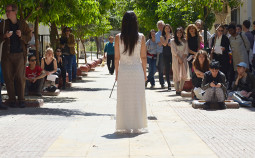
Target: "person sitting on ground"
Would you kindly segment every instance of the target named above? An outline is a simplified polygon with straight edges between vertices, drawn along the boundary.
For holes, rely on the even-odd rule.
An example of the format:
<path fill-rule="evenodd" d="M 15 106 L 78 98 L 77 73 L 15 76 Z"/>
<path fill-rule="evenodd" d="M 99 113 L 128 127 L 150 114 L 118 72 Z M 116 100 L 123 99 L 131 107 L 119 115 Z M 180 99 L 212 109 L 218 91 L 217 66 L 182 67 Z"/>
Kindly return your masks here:
<path fill-rule="evenodd" d="M 57 68 L 61 70 L 61 75 L 59 76 L 63 79 L 62 80 L 63 83 L 61 88 L 64 89 L 66 88 L 66 66 L 64 64 L 64 56 L 62 56 L 62 52 L 60 48 L 57 48 L 55 52 L 57 63 Z"/>
<path fill-rule="evenodd" d="M 237 102 L 242 106 L 251 106 L 252 102 L 254 107 L 255 99 L 255 78 L 252 74 L 247 72 L 248 68 L 247 64 L 243 62 L 239 62 L 241 63 L 237 64 L 237 77 L 235 81 L 234 85 L 231 92 L 228 94 L 229 99 L 232 99 Z M 249 99 L 253 99 L 253 102 L 249 101 Z"/>
<path fill-rule="evenodd" d="M 194 59 L 192 64 L 194 72 L 192 74 L 192 83 L 194 88 L 193 91 L 196 99 L 202 100 L 203 99 L 203 95 L 201 95 L 205 92 L 201 89 L 202 81 L 203 77 L 204 79 L 204 73 L 207 71 L 209 71 L 209 59 L 206 51 L 200 50 L 199 50 Z"/>
<path fill-rule="evenodd" d="M 26 68 L 26 82 L 25 91 L 25 95 L 27 95 L 32 92 L 36 94 L 34 95 L 41 96 L 42 96 L 41 92 L 43 87 L 44 79 L 44 78 L 46 75 L 44 71 L 42 70 L 40 66 L 36 65 L 36 56 L 33 54 L 31 54 L 28 58 L 29 64 Z"/>
<path fill-rule="evenodd" d="M 225 103 L 227 86 L 226 85 L 226 79 L 225 74 L 220 71 L 219 72 L 220 64 L 218 61 L 212 61 L 209 66 L 209 71 L 205 72 L 204 77 L 201 88 L 205 91 L 204 95 L 204 99 L 206 102 L 204 105 L 204 109 L 206 110 L 211 108 L 211 103 L 213 102 L 217 102 L 219 107 L 219 109 L 226 109 L 226 107 Z"/>
<path fill-rule="evenodd" d="M 57 62 L 55 58 L 54 59 L 53 50 L 52 48 L 47 48 L 46 50 L 45 57 L 41 59 L 41 68 L 46 71 L 45 72 L 47 76 L 46 80 L 47 80 L 52 77 L 54 78 L 56 76 L 52 76 L 50 75 L 55 75 L 59 76 L 60 74 L 60 70 L 58 70 L 57 66 Z M 51 85 L 55 85 L 55 81 L 51 80 Z"/>

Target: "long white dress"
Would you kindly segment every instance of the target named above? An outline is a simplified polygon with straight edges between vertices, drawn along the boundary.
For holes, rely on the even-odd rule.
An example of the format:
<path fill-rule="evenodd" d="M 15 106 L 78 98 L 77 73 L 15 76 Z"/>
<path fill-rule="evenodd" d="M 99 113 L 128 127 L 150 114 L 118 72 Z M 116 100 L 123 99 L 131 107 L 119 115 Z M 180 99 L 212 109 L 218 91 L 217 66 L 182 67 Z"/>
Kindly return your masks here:
<path fill-rule="evenodd" d="M 147 116 L 145 96 L 145 79 L 143 70 L 140 56 L 141 48 L 142 34 L 139 33 L 139 38 L 137 43 L 135 46 L 133 54 L 130 57 L 128 53 L 123 54 L 124 50 L 124 42 L 121 41 L 121 39 L 119 40 L 120 60 L 118 73 L 117 88 L 117 102 L 116 125 L 116 132 L 125 133 L 140 133 L 147 132 Z"/>

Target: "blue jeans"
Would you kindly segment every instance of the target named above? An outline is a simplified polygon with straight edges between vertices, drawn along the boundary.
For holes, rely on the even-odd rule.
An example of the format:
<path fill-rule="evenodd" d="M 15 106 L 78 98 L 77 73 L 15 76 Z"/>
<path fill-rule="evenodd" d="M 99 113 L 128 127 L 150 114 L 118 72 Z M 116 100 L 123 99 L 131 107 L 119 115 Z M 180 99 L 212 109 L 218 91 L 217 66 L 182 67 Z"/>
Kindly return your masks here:
<path fill-rule="evenodd" d="M 159 56 L 158 69 L 159 77 L 159 81 L 161 85 L 164 85 L 164 79 L 163 75 L 164 67 L 164 62 L 163 53 L 160 53 Z"/>
<path fill-rule="evenodd" d="M 64 62 L 66 69 L 66 70 L 68 74 L 69 82 L 73 81 L 72 80 L 72 71 L 73 57 L 75 55 L 65 55 L 64 58 Z"/>
<path fill-rule="evenodd" d="M 156 59 L 148 58 L 147 57 L 147 62 L 149 65 L 149 70 L 148 68 L 149 73 L 147 77 L 147 81 L 150 82 L 151 85 L 155 85 L 155 81 L 154 76 L 156 72 Z"/>
<path fill-rule="evenodd" d="M 76 55 L 73 55 L 72 68 L 72 77 L 75 81 L 77 74 L 77 68 Z"/>

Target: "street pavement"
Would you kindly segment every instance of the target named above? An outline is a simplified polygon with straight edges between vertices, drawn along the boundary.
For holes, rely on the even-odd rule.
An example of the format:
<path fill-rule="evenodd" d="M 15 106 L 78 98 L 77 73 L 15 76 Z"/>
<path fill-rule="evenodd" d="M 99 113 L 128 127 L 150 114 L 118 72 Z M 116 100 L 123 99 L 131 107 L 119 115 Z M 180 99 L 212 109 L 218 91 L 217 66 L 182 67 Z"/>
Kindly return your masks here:
<path fill-rule="evenodd" d="M 109 97 L 114 81 L 115 75 L 108 75 L 107 66 L 99 67 L 92 71 L 80 81 L 73 83 L 72 88 L 61 92 L 59 96 L 43 97 L 44 101 L 44 105 L 40 108 L 10 109 L 6 111 L 0 111 L 0 158 L 213 158 L 217 157 L 228 158 L 251 158 L 255 157 L 255 123 L 254 108 L 247 108 L 207 111 L 192 108 L 190 98 L 184 98 L 175 95 L 175 91 L 168 91 L 161 88 L 157 80 L 155 90 L 146 89 L 146 96 L 149 132 L 144 134 L 115 134 L 116 90 L 116 85 L 110 99 Z"/>

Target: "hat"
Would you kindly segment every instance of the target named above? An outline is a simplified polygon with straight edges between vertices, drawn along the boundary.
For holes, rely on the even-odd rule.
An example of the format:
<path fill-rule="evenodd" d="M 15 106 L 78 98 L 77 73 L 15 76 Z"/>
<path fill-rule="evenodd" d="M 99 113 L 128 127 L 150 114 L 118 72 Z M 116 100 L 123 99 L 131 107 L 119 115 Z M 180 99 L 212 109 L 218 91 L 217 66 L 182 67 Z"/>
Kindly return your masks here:
<path fill-rule="evenodd" d="M 237 64 L 237 66 L 247 68 L 247 64 L 244 62 L 239 62 L 241 63 Z"/>

